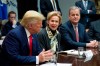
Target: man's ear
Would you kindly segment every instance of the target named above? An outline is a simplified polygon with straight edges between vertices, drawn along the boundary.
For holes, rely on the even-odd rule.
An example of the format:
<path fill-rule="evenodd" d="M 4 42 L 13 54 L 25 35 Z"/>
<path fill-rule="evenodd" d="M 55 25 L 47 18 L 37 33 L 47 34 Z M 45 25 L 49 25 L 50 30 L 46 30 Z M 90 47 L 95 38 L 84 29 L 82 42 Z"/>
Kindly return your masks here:
<path fill-rule="evenodd" d="M 32 28 L 32 24 L 30 23 L 26 26 L 28 26 L 28 28 Z"/>

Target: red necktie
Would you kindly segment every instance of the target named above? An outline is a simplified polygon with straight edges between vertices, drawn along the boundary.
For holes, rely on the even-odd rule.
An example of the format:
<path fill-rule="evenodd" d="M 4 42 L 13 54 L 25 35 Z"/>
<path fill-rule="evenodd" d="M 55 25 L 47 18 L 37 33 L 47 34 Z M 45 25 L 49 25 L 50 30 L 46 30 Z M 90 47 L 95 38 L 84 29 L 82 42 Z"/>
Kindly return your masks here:
<path fill-rule="evenodd" d="M 30 50 L 29 54 L 31 57 L 32 53 L 32 35 L 30 35 L 29 38 L 29 50 Z"/>
<path fill-rule="evenodd" d="M 75 31 L 76 37 L 76 41 L 79 42 L 79 39 L 78 28 L 79 27 L 75 26 Z"/>

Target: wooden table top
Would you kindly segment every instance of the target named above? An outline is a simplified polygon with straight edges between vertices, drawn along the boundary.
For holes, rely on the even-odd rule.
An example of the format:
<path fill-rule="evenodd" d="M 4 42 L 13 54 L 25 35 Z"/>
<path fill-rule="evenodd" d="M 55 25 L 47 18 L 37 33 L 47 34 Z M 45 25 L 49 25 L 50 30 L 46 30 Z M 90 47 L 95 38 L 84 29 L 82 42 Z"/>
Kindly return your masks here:
<path fill-rule="evenodd" d="M 99 52 L 97 48 L 88 48 L 85 50 L 92 50 L 93 54 L 93 58 L 92 56 L 91 60 L 85 62 L 86 58 L 80 59 L 79 60 L 78 56 L 65 54 L 59 54 L 58 58 L 58 62 L 61 63 L 72 63 L 72 66 L 100 66 L 100 50 Z"/>

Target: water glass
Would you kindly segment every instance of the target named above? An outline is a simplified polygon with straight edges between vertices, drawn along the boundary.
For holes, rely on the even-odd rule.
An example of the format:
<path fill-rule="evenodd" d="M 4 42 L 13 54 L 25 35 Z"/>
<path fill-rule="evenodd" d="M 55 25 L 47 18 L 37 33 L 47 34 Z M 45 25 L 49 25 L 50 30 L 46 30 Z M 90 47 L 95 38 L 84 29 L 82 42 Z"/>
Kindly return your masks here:
<path fill-rule="evenodd" d="M 83 57 L 84 51 L 84 47 L 78 47 L 78 58 L 83 58 L 84 56 Z"/>

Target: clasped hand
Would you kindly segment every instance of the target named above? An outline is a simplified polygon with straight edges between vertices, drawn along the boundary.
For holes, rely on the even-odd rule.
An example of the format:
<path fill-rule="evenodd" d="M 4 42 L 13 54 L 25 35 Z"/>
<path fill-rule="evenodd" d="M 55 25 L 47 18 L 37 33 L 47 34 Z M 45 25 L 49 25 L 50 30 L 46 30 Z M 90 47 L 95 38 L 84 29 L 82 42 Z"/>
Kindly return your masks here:
<path fill-rule="evenodd" d="M 91 40 L 93 41 L 89 41 L 91 42 L 87 44 L 87 47 L 97 47 L 98 45 L 98 41 L 94 40 Z"/>

